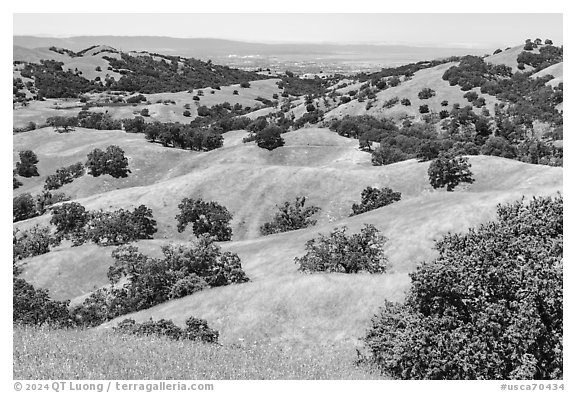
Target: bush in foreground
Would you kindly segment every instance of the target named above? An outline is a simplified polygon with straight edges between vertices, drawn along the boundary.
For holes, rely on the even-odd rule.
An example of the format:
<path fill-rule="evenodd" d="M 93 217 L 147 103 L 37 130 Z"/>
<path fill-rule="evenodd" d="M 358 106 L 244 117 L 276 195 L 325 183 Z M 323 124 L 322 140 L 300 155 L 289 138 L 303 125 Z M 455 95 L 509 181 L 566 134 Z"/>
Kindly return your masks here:
<path fill-rule="evenodd" d="M 563 198 L 559 197 L 534 198 L 529 204 L 523 201 L 497 206 L 498 219 L 463 234 L 447 234 L 435 246 L 441 256 L 432 261 L 422 263 L 411 276 L 412 286 L 404 304 L 387 303 L 373 319 L 365 341 L 368 351 L 365 359 L 393 377 L 405 379 L 563 379 Z"/>
<path fill-rule="evenodd" d="M 321 234 L 319 238 L 310 240 L 306 243 L 306 253 L 303 257 L 295 258 L 295 262 L 300 265 L 298 270 L 305 272 L 327 272 L 356 273 L 363 271 L 370 273 L 384 273 L 387 267 L 387 258 L 384 253 L 384 246 L 387 239 L 372 225 L 366 224 L 358 234 L 346 235 L 347 227 L 335 228 L 328 236 Z"/>

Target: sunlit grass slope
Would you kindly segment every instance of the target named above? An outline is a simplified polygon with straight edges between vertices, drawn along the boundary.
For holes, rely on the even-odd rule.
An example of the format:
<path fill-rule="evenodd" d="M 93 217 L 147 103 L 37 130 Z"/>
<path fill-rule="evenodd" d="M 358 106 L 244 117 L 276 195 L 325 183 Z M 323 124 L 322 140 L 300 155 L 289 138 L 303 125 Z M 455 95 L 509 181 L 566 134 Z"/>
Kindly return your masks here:
<path fill-rule="evenodd" d="M 161 338 L 124 336 L 102 331 L 49 330 L 37 328 L 18 328 L 14 328 L 13 361 L 13 378 L 19 380 L 73 380 L 77 379 L 88 380 L 110 379 L 123 380 L 135 379 L 142 380 L 178 380 L 279 379 L 376 379 L 379 375 L 354 365 L 355 351 L 340 346 L 328 346 L 309 348 L 278 347 L 265 344 L 241 343 L 223 346 L 203 344 L 186 341 L 176 342 Z"/>

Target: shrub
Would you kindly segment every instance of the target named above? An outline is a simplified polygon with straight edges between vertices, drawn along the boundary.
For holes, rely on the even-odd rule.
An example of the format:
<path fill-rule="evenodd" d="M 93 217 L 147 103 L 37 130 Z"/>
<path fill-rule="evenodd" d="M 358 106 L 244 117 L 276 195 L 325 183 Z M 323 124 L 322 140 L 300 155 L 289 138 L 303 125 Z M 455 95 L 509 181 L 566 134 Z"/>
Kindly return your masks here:
<path fill-rule="evenodd" d="M 238 90 L 233 90 L 233 95 L 238 95 L 238 93 L 239 95 Z M 199 98 L 198 99 L 199 101 Z"/>
<path fill-rule="evenodd" d="M 214 237 L 219 241 L 227 241 L 231 239 L 232 235 L 232 230 L 229 223 L 233 217 L 226 208 L 216 202 L 205 202 L 201 199 L 184 198 L 178 206 L 180 213 L 175 217 L 178 223 L 177 228 L 178 232 L 183 232 L 189 223 L 193 223 L 193 233 L 197 236 L 207 234 Z"/>
<path fill-rule="evenodd" d="M 383 103 L 383 107 L 388 109 L 393 107 L 394 106 L 399 102 L 399 98 L 398 97 L 394 97 L 388 100 Z M 405 100 L 404 98 L 403 101 Z"/>
<path fill-rule="evenodd" d="M 39 174 L 36 165 L 39 161 L 36 155 L 33 151 L 29 150 L 21 151 L 19 153 L 20 162 L 16 162 L 16 171 L 18 175 L 24 177 L 28 177 L 39 176 Z"/>
<path fill-rule="evenodd" d="M 403 98 L 401 101 L 401 104 L 405 106 L 409 106 L 411 105 L 411 101 L 407 98 Z"/>
<path fill-rule="evenodd" d="M 246 282 L 248 278 L 242 269 L 241 262 L 237 254 L 222 251 L 208 235 L 203 235 L 193 245 L 167 245 L 162 247 L 163 259 L 151 258 L 138 252 L 138 248 L 133 246 L 122 246 L 113 251 L 114 264 L 109 268 L 108 275 L 111 286 L 100 289 L 94 292 L 79 306 L 72 311 L 73 316 L 81 325 L 94 326 L 118 316 L 148 308 L 178 296 L 184 296 L 207 286 L 213 287 Z M 195 283 L 194 291 L 190 291 L 190 286 L 182 284 L 186 280 Z"/>
<path fill-rule="evenodd" d="M 431 163 L 428 172 L 430 183 L 435 189 L 447 186 L 447 191 L 452 191 L 459 183 L 473 183 L 472 172 L 470 171 L 471 165 L 466 157 L 452 157 L 448 154 L 444 153 Z"/>
<path fill-rule="evenodd" d="M 366 187 L 361 194 L 361 203 L 352 205 L 353 212 L 350 216 L 361 214 L 390 204 L 401 199 L 401 192 L 395 192 L 391 189 L 387 187 L 381 189 L 370 187 Z"/>
<path fill-rule="evenodd" d="M 267 235 L 300 229 L 315 225 L 317 221 L 310 218 L 312 216 L 316 213 L 321 210 L 319 207 L 311 206 L 304 208 L 306 197 L 297 196 L 293 204 L 287 201 L 281 206 L 276 206 L 279 210 L 276 214 L 272 222 L 269 222 L 260 227 L 260 233 L 263 235 Z"/>
<path fill-rule="evenodd" d="M 209 328 L 206 320 L 190 317 L 186 321 L 186 328 L 182 329 L 174 324 L 171 320 L 161 319 L 153 322 L 152 317 L 148 322 L 138 323 L 132 319 L 125 319 L 112 329 L 119 334 L 130 334 L 140 336 L 148 336 L 152 335 L 159 336 L 165 336 L 173 340 L 182 340 L 186 339 L 208 343 L 217 343 L 219 334 L 216 330 Z"/>
<path fill-rule="evenodd" d="M 449 104 L 447 100 L 443 100 L 441 103 L 441 106 L 448 106 L 448 104 Z"/>
<path fill-rule="evenodd" d="M 48 290 L 44 289 L 37 289 L 32 285 L 23 279 L 18 277 L 14 277 L 13 282 L 13 323 L 27 325 L 49 325 L 57 327 L 67 327 L 72 325 L 72 321 L 68 309 L 69 301 L 63 302 L 52 300 L 49 295 Z"/>
<path fill-rule="evenodd" d="M 151 239 L 157 230 L 156 226 L 156 222 L 153 218 L 151 210 L 142 204 L 132 212 L 122 209 L 111 212 L 98 211 L 90 213 L 90 218 L 86 225 L 85 238 L 99 245 L 107 246 L 110 245 L 120 245 L 140 239 Z"/>
<path fill-rule="evenodd" d="M 450 115 L 450 113 L 446 110 L 441 110 L 439 113 L 440 120 L 441 119 L 445 119 L 449 117 Z"/>
<path fill-rule="evenodd" d="M 241 89 L 242 88 L 250 88 L 250 83 L 246 81 L 242 82 L 240 84 Z"/>
<path fill-rule="evenodd" d="M 419 112 L 422 114 L 429 113 L 429 109 L 428 105 L 421 105 L 419 108 Z"/>
<path fill-rule="evenodd" d="M 465 93 L 463 97 L 467 99 L 469 101 L 467 102 L 472 102 L 479 98 L 477 93 L 473 91 L 468 91 L 470 92 Z"/>
<path fill-rule="evenodd" d="M 497 207 L 497 220 L 469 230 L 467 234 L 448 234 L 435 245 L 440 255 L 435 260 L 422 263 L 411 276 L 412 286 L 403 305 L 387 302 L 372 320 L 370 329 L 364 340 L 368 351 L 366 359 L 394 378 L 411 379 L 518 379 L 522 380 L 563 379 L 563 198 L 537 197 L 528 203 L 521 201 Z"/>
<path fill-rule="evenodd" d="M 23 183 L 16 178 L 16 171 L 14 168 L 13 173 L 13 189 L 16 189 L 23 185 Z"/>
<path fill-rule="evenodd" d="M 52 190 L 57 189 L 68 183 L 72 183 L 75 178 L 81 177 L 84 173 L 84 165 L 80 162 L 79 162 L 70 166 L 57 169 L 55 175 L 48 175 L 45 181 L 44 190 Z"/>
<path fill-rule="evenodd" d="M 418 94 L 418 98 L 421 99 L 428 99 L 436 95 L 435 91 L 433 89 L 427 88 L 423 88 Z"/>
<path fill-rule="evenodd" d="M 279 127 L 274 125 L 270 125 L 259 131 L 256 134 L 255 140 L 259 148 L 263 148 L 269 150 L 273 150 L 284 145 L 285 144 L 284 140 L 281 135 L 283 130 Z"/>
<path fill-rule="evenodd" d="M 346 236 L 347 227 L 336 228 L 327 236 L 320 234 L 320 238 L 309 240 L 306 244 L 306 253 L 303 257 L 295 258 L 295 262 L 300 265 L 299 270 L 305 272 L 326 272 L 357 273 L 361 271 L 366 271 L 370 273 L 384 273 L 387 266 L 387 259 L 383 251 L 386 240 L 374 226 L 366 224 L 359 233 Z"/>
<path fill-rule="evenodd" d="M 183 113 L 184 118 L 185 117 L 189 117 L 191 116 L 191 112 L 189 110 L 185 110 Z"/>
<path fill-rule="evenodd" d="M 13 233 L 13 260 L 17 261 L 26 258 L 44 254 L 49 252 L 51 247 L 59 245 L 60 241 L 51 235 L 51 231 L 49 227 L 43 227 L 36 225 L 31 228 L 24 230 L 15 229 Z"/>
<path fill-rule="evenodd" d="M 149 109 L 148 108 L 144 108 L 140 111 L 140 115 L 143 117 L 148 117 L 150 116 L 149 111 Z"/>

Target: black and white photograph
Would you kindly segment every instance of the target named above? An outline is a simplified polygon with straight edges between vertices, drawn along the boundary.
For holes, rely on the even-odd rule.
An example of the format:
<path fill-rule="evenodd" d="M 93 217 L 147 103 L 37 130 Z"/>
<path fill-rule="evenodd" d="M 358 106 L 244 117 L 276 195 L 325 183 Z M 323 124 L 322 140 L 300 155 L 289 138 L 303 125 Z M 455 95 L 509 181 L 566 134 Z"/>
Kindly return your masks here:
<path fill-rule="evenodd" d="M 99 7 L 69 14 L 56 4 L 53 12 L 12 12 L 13 327 L 10 389 L 60 391 L 237 391 L 223 381 L 268 381 L 267 390 L 283 389 L 279 381 L 340 381 L 360 391 L 400 390 L 406 380 L 471 380 L 480 385 L 417 385 L 421 391 L 508 391 L 512 390 L 571 391 L 564 382 L 563 163 L 563 26 L 567 23 L 562 12 L 466 12 L 362 12 L 362 8 L 341 12 L 307 12 L 307 7 L 273 12 L 193 12 L 191 6 L 165 13 Z M 338 390 L 339 382 L 327 385 L 290 390 Z"/>

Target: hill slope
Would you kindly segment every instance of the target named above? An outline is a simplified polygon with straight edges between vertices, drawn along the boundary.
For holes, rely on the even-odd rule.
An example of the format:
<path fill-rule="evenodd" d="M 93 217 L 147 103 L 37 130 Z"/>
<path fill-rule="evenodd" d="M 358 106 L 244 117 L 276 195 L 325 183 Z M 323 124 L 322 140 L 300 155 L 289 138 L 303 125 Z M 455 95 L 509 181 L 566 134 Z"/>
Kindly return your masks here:
<path fill-rule="evenodd" d="M 368 154 L 358 151 L 356 141 L 343 138 L 325 129 L 304 129 L 285 134 L 286 146 L 271 152 L 241 142 L 242 131 L 227 133 L 225 147 L 208 153 L 195 153 L 164 148 L 143 141 L 140 136 L 117 132 L 85 131 L 54 137 L 50 133 L 43 142 L 32 137 L 20 147 L 33 142 L 47 164 L 58 158 L 50 157 L 51 139 L 58 140 L 60 148 L 73 161 L 94 145 L 113 141 L 125 147 L 132 159 L 134 173 L 126 179 L 83 178 L 70 185 L 67 191 L 81 197 L 78 201 L 90 209 L 128 207 L 143 203 L 152 208 L 159 227 L 158 240 L 138 242 L 141 251 L 151 255 L 159 255 L 162 243 L 191 239 L 189 230 L 180 235 L 175 231 L 177 205 L 183 197 L 201 197 L 223 203 L 233 214 L 234 241 L 221 244 L 223 248 L 238 253 L 251 283 L 215 288 L 157 306 L 131 316 L 138 320 L 150 318 L 170 318 L 180 325 L 189 314 L 206 319 L 219 331 L 224 342 L 233 342 L 240 338 L 267 342 L 298 343 L 347 341 L 352 342 L 364 332 L 370 318 L 385 299 L 401 300 L 409 284 L 408 273 L 414 270 L 419 261 L 434 257 L 433 242 L 449 231 L 463 231 L 494 217 L 496 204 L 534 195 L 549 195 L 562 190 L 562 169 L 528 164 L 494 157 L 470 157 L 476 183 L 454 192 L 433 191 L 427 181 L 427 164 L 412 160 L 382 167 L 371 167 Z M 352 233 L 357 231 L 366 223 L 373 224 L 389 238 L 386 251 L 390 261 L 390 271 L 384 275 L 300 274 L 293 258 L 303 255 L 306 241 L 337 226 L 347 225 Z M 111 248 L 86 245 L 71 249 L 64 246 L 50 253 L 26 261 L 24 277 L 33 283 L 50 289 L 56 298 L 81 298 L 93 289 L 107 283 L 106 272 L 111 262 Z M 275 204 L 306 194 L 311 204 L 321 207 L 318 225 L 307 229 L 260 238 L 258 227 L 272 217 Z M 368 186 L 388 186 L 402 193 L 402 201 L 358 216 L 348 217 L 351 204 L 359 200 L 361 191 Z M 22 226 L 48 222 L 46 216 L 16 224 Z M 62 141 L 70 137 L 70 145 Z"/>

